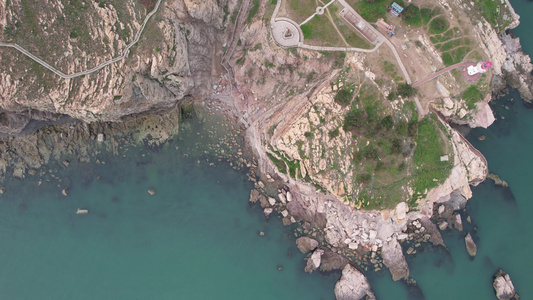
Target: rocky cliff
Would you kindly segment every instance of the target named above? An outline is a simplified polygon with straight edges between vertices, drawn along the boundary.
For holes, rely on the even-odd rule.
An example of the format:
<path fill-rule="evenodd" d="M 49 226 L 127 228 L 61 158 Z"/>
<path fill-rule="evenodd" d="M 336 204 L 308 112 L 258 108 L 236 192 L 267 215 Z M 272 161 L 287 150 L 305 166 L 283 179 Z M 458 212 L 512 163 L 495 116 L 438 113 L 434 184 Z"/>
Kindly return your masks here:
<path fill-rule="evenodd" d="M 63 79 L 11 48 L 0 48 L 0 87 L 1 131 L 10 134 L 19 133 L 31 119 L 44 120 L 56 120 L 63 114 L 86 122 L 97 121 L 117 121 L 125 116 L 173 106 L 178 101 L 187 95 L 202 96 L 218 75 L 216 57 L 221 55 L 221 42 L 224 38 L 223 25 L 224 12 L 216 1 L 185 1 L 163 1 L 156 13 L 148 23 L 139 41 L 131 50 L 126 58 L 91 74 L 70 79 Z M 34 2 L 14 0 L 0 2 L 0 41 L 18 44 L 66 74 L 84 71 L 120 55 L 139 32 L 144 19 L 156 2 L 152 0 L 108 1 L 69 1 L 54 0 Z"/>

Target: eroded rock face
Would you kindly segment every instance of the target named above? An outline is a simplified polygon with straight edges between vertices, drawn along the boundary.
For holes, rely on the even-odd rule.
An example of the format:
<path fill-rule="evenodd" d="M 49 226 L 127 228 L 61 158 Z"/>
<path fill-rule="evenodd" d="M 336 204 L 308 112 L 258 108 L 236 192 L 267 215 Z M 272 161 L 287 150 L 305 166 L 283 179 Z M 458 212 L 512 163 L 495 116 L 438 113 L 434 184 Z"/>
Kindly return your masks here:
<path fill-rule="evenodd" d="M 212 60 L 219 55 L 215 51 L 224 33 L 218 30 L 222 28 L 223 12 L 215 1 L 178 0 L 162 2 L 156 16 L 150 19 L 139 41 L 126 58 L 89 75 L 72 79 L 64 79 L 41 67 L 33 67 L 27 58 L 15 49 L 0 47 L 0 121 L 0 132 L 12 135 L 20 133 L 32 120 L 54 121 L 64 114 L 86 122 L 101 121 L 120 121 L 124 116 L 162 109 L 170 108 L 187 95 L 201 95 L 212 79 Z M 39 20 L 39 27 L 28 37 L 24 32 L 28 27 L 11 25 L 17 23 L 26 23 L 22 8 L 33 4 L 12 0 L 0 12 L 0 27 L 9 29 L 0 32 L 0 40 L 18 44 L 66 74 L 89 70 L 97 65 L 120 55 L 138 32 L 145 17 L 154 7 L 143 7 L 139 1 L 128 0 L 120 3 L 100 5 L 96 2 L 84 3 L 84 19 L 75 19 L 68 13 L 72 8 L 64 7 L 61 0 L 41 0 L 36 7 L 29 7 Z M 64 32 L 72 21 L 87 27 L 87 32 Z M 44 40 L 33 41 L 31 36 L 47 36 Z M 56 22 L 60 17 L 67 23 L 63 26 Z"/>
<path fill-rule="evenodd" d="M 337 300 L 359 300 L 363 299 L 370 300 L 376 299 L 376 298 L 371 289 L 370 285 L 368 281 L 362 273 L 352 266 L 348 264 L 343 269 L 341 277 L 335 286 L 335 295 Z"/>
<path fill-rule="evenodd" d="M 509 275 L 504 272 L 501 268 L 494 276 L 493 287 L 496 293 L 498 300 L 519 300 L 519 295 L 517 294 Z"/>
<path fill-rule="evenodd" d="M 389 269 L 391 274 L 394 281 L 397 281 L 403 279 L 407 279 L 409 276 L 409 269 L 407 263 L 403 254 L 401 246 L 397 240 L 394 238 L 389 241 L 383 244 L 383 262 Z"/>

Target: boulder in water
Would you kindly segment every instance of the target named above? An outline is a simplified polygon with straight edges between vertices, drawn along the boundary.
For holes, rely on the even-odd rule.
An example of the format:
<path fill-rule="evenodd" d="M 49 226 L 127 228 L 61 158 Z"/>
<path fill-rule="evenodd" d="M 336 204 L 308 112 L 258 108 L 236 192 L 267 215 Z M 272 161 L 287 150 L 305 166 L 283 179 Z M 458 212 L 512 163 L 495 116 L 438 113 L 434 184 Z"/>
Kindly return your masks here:
<path fill-rule="evenodd" d="M 305 272 L 311 273 L 315 270 L 318 269 L 321 263 L 321 258 L 324 253 L 324 250 L 318 249 L 317 250 L 316 249 L 308 259 L 307 264 L 307 265 L 305 268 Z"/>
<path fill-rule="evenodd" d="M 337 282 L 334 289 L 335 295 L 337 300 L 361 300 L 359 299 L 375 300 L 376 298 L 372 291 L 369 283 L 365 276 L 355 268 L 348 263 L 343 269 L 341 278 Z"/>
<path fill-rule="evenodd" d="M 317 241 L 314 239 L 307 237 L 304 236 L 297 239 L 296 242 L 297 246 L 300 251 L 300 252 L 305 253 L 313 250 L 317 248 L 318 246 L 318 241 Z"/>
<path fill-rule="evenodd" d="M 470 233 L 469 233 L 465 236 L 465 240 L 466 248 L 468 253 L 471 257 L 475 257 L 477 253 L 477 247 Z"/>
<path fill-rule="evenodd" d="M 152 196 L 156 194 L 156 193 L 155 189 L 148 189 L 148 194 Z"/>
<path fill-rule="evenodd" d="M 504 272 L 501 268 L 494 276 L 493 288 L 494 288 L 498 300 L 519 300 L 519 295 L 517 294 L 509 275 Z"/>
<path fill-rule="evenodd" d="M 395 237 L 390 240 L 390 241 L 383 243 L 383 247 L 382 252 L 383 262 L 390 272 L 394 281 L 397 281 L 401 279 L 407 279 L 409 276 L 409 269 L 407 263 L 403 254 L 401 246 Z"/>

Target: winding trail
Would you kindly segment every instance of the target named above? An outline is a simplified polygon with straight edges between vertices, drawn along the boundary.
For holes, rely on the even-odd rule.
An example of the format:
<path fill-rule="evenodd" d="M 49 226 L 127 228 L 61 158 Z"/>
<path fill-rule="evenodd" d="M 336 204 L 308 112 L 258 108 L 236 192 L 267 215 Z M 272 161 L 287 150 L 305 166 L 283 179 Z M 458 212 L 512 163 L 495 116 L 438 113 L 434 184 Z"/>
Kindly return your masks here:
<path fill-rule="evenodd" d="M 451 71 L 451 70 L 459 67 L 466 66 L 472 64 L 471 62 L 461 62 L 463 63 L 458 63 L 454 65 L 448 67 L 432 74 L 425 78 L 420 81 L 417 82 L 412 85 L 414 87 L 420 86 L 420 85 L 425 83 L 447 72 Z"/>
<path fill-rule="evenodd" d="M 59 76 L 65 79 L 69 79 L 86 75 L 93 73 L 111 64 L 119 61 L 127 57 L 131 48 L 138 42 L 143 31 L 148 21 L 152 15 L 156 13 L 159 8 L 160 4 L 162 0 L 158 0 L 153 10 L 147 15 L 142 24 L 140 31 L 135 35 L 135 39 L 129 44 L 126 47 L 123 51 L 122 54 L 114 58 L 104 62 L 88 70 L 71 74 L 66 74 L 60 71 L 43 60 L 31 53 L 27 50 L 17 44 L 13 43 L 6 43 L 0 42 L 0 47 L 8 47 L 13 48 L 17 50 L 28 57 Z"/>

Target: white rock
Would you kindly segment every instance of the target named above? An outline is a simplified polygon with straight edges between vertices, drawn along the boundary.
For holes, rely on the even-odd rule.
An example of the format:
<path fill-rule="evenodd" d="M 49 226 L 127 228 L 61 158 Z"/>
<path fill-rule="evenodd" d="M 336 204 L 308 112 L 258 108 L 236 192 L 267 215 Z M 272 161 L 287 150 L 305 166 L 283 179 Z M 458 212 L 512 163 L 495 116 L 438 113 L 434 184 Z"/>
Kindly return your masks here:
<path fill-rule="evenodd" d="M 292 200 L 292 194 L 289 192 L 288 191 L 286 196 L 287 202 L 291 202 Z"/>
<path fill-rule="evenodd" d="M 273 211 L 273 208 L 265 208 L 264 211 L 265 216 L 269 216 Z"/>
<path fill-rule="evenodd" d="M 269 196 L 268 201 L 271 206 L 275 205 L 276 201 L 275 198 L 270 197 Z"/>
<path fill-rule="evenodd" d="M 372 300 L 377 299 L 371 290 L 370 284 L 363 274 L 349 264 L 347 264 L 343 269 L 341 277 L 335 286 L 335 295 L 337 300 L 348 300 L 361 299 Z"/>
<path fill-rule="evenodd" d="M 287 202 L 285 196 L 281 193 L 279 193 L 278 196 L 279 200 L 280 198 L 281 203 L 286 204 Z"/>
<path fill-rule="evenodd" d="M 370 230 L 369 235 L 369 239 L 373 240 L 374 239 L 375 239 L 377 235 L 377 231 L 373 230 Z"/>
<path fill-rule="evenodd" d="M 97 141 L 100 142 L 104 142 L 105 138 L 104 134 L 102 133 L 98 133 L 97 136 Z"/>
<path fill-rule="evenodd" d="M 287 217 L 289 214 L 287 210 L 283 210 L 281 213 L 283 217 Z"/>
<path fill-rule="evenodd" d="M 406 214 L 408 210 L 408 207 L 406 203 L 405 202 L 401 202 L 396 206 L 395 211 L 396 218 L 398 223 L 404 222 L 406 218 Z"/>
<path fill-rule="evenodd" d="M 445 205 L 441 205 L 440 207 L 439 205 L 438 211 L 439 215 L 443 213 L 444 213 L 445 209 Z"/>

